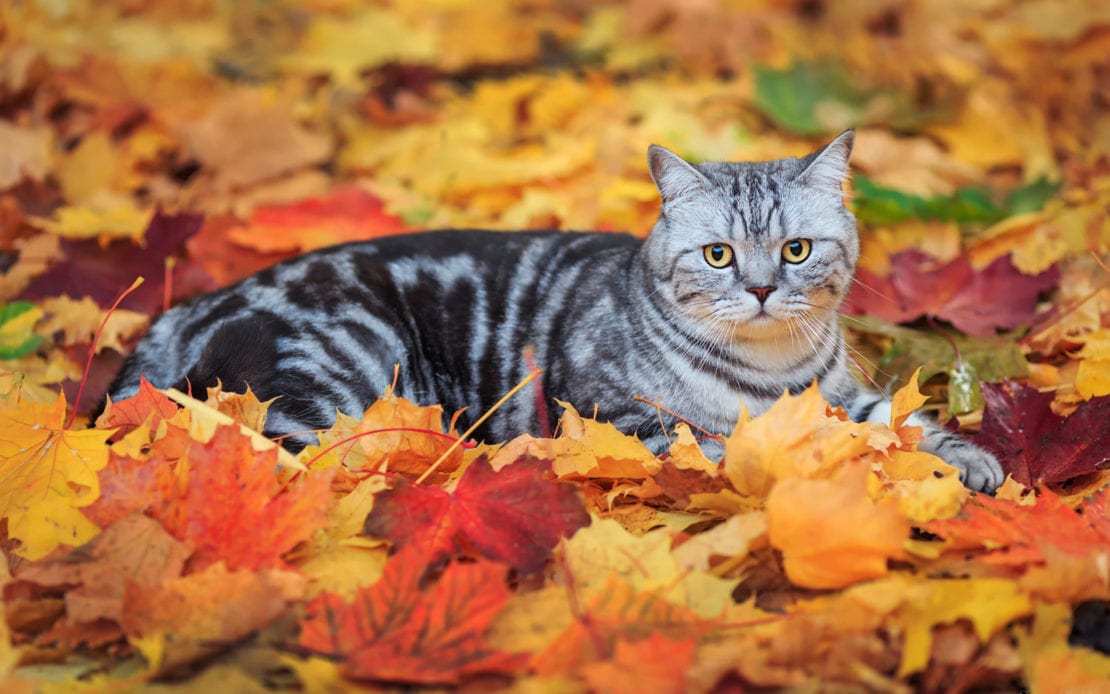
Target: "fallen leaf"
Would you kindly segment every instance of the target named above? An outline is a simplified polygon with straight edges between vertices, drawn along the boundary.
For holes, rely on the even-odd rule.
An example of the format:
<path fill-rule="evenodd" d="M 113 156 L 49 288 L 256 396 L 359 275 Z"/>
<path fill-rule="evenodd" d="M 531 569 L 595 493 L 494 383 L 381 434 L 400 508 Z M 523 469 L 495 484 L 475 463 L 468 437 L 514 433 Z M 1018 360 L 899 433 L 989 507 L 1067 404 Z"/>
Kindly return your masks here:
<path fill-rule="evenodd" d="M 562 552 L 566 565 L 574 579 L 577 593 L 589 596 L 608 590 L 615 579 L 624 582 L 635 592 L 654 595 L 707 619 L 718 616 L 730 601 L 736 582 L 697 571 L 689 571 L 685 564 L 680 564 L 681 554 L 671 552 L 672 538 L 669 533 L 659 530 L 636 535 L 626 530 L 615 520 L 595 518 L 589 527 L 581 530 L 564 543 Z M 742 529 L 750 534 L 751 543 L 757 542 L 761 533 L 757 519 L 751 525 L 731 523 L 730 529 Z"/>
<path fill-rule="evenodd" d="M 190 551 L 166 532 L 158 522 L 140 514 L 135 514 L 119 520 L 93 539 L 89 544 L 43 562 L 23 566 L 17 573 L 17 579 L 48 587 L 73 586 L 65 592 L 66 622 L 75 623 L 105 619 L 120 623 L 123 615 L 125 588 L 128 582 L 147 587 L 156 587 L 181 575 Z"/>
<path fill-rule="evenodd" d="M 202 219 L 199 215 L 188 213 L 171 215 L 159 212 L 155 214 L 144 234 L 145 245 L 141 246 L 127 241 L 117 241 L 104 247 L 93 241 L 64 240 L 60 246 L 65 259 L 51 264 L 48 270 L 34 279 L 23 293 L 26 298 L 35 299 L 61 295 L 90 296 L 99 306 L 108 306 L 139 276 L 147 280 L 125 300 L 123 305 L 150 315 L 163 304 L 165 259 L 174 254 L 184 241 L 199 229 Z"/>
<path fill-rule="evenodd" d="M 873 502 L 867 492 L 867 478 L 871 473 L 868 464 L 858 463 L 845 466 L 828 479 L 809 479 L 789 478 L 778 481 L 767 499 L 768 535 L 771 545 L 782 552 L 785 571 L 793 584 L 810 588 L 835 588 L 886 575 L 888 571 L 888 559 L 900 559 L 904 555 L 903 545 L 910 532 L 909 522 L 900 512 L 896 503 L 888 501 Z M 829 526 L 828 518 L 838 518 L 836 526 Z"/>
<path fill-rule="evenodd" d="M 326 197 L 312 198 L 285 205 L 267 205 L 256 207 L 246 225 L 234 227 L 227 232 L 227 238 L 237 244 L 265 253 L 305 252 L 344 242 L 370 239 L 404 232 L 408 228 L 400 219 L 384 212 L 381 200 L 355 186 L 341 186 L 331 191 Z"/>
<path fill-rule="evenodd" d="M 961 257 L 940 266 L 916 251 L 905 251 L 892 256 L 890 276 L 882 277 L 873 274 L 865 268 L 860 268 L 857 285 L 847 299 L 844 308 L 847 313 L 872 315 L 895 323 L 905 322 L 927 315 L 949 321 L 962 331 L 976 335 L 993 335 L 997 329 L 1011 329 L 1028 323 L 1032 318 L 1038 294 L 1056 285 L 1058 273 L 1052 269 L 1034 276 L 1023 275 L 1016 270 L 1008 258 L 1001 257 L 982 270 L 974 271 L 966 259 Z"/>
<path fill-rule="evenodd" d="M 967 552 L 972 549 L 983 554 L 976 559 L 980 564 L 1019 567 L 1044 562 L 1045 552 L 1058 552 L 1077 557 L 1097 558 L 1097 553 L 1110 543 L 1110 523 L 1107 519 L 1109 495 L 1104 493 L 1090 498 L 1078 509 L 1069 508 L 1051 490 L 1042 489 L 1033 506 L 979 496 L 969 500 L 957 517 L 923 524 L 923 528 L 945 540 L 945 549 Z"/>
<path fill-rule="evenodd" d="M 125 633 L 134 643 L 145 639 L 148 651 L 162 656 L 149 667 L 154 673 L 170 672 L 187 663 L 216 654 L 277 618 L 287 610 L 289 604 L 303 596 L 304 578 L 292 573 L 270 569 L 255 571 L 229 571 L 220 563 L 213 563 L 202 571 L 149 586 L 128 582 L 125 587 L 122 626 Z"/>
<path fill-rule="evenodd" d="M 505 567 L 485 560 L 469 564 L 451 563 L 431 588 L 422 591 L 422 580 L 427 564 L 418 549 L 404 549 L 388 562 L 381 579 L 373 586 L 359 590 L 352 604 L 346 604 L 337 596 L 328 593 L 310 602 L 301 624 L 300 645 L 314 653 L 341 658 L 343 674 L 353 678 L 419 684 L 456 684 L 469 675 L 484 673 L 510 674 L 521 669 L 525 659 L 490 647 L 482 638 L 490 623 L 511 595 L 505 583 Z"/>
<path fill-rule="evenodd" d="M 1096 397 L 1080 404 L 1076 411 L 1064 419 L 1050 409 L 1055 396 L 1012 381 L 1006 381 L 1000 384 L 983 384 L 982 391 L 986 406 L 981 432 L 973 439 L 997 456 L 1005 472 L 1026 486 L 1064 483 L 1073 478 L 1097 472 L 1110 462 L 1110 396 Z"/>
<path fill-rule="evenodd" d="M 328 156 L 333 144 L 326 134 L 309 130 L 298 123 L 294 115 L 292 98 L 264 88 L 235 90 L 218 102 L 201 118 L 182 127 L 187 150 L 212 174 L 215 195 L 271 179 L 293 171 L 320 163 Z"/>
<path fill-rule="evenodd" d="M 90 504 L 99 496 L 100 488 L 97 472 L 109 461 L 106 441 L 111 432 L 91 430 L 73 431 L 65 429 L 66 406 L 64 397 L 60 393 L 51 405 L 22 402 L 18 397 L 8 402 L 0 401 L 0 420 L 4 434 L 0 442 L 0 518 L 7 518 L 7 536 L 20 542 L 15 554 L 34 560 L 44 557 L 61 544 L 78 546 L 93 538 L 100 531 L 78 510 Z"/>
<path fill-rule="evenodd" d="M 603 694 L 638 694 L 645 691 L 680 694 L 689 690 L 685 674 L 693 662 L 697 643 L 693 638 L 677 641 L 652 633 L 645 639 L 634 642 L 618 641 L 611 661 L 591 663 L 581 668 L 582 675 L 593 691 Z"/>
<path fill-rule="evenodd" d="M 105 318 L 106 314 L 88 295 L 79 300 L 64 295 L 45 299 L 39 303 L 46 317 L 39 327 L 39 333 L 47 335 L 62 333 L 62 345 L 90 344 L 99 331 L 99 339 L 96 345 L 96 354 L 108 348 L 125 354 L 124 343 L 138 337 L 149 326 L 149 317 L 141 313 L 118 308 Z"/>
<path fill-rule="evenodd" d="M 400 479 L 392 490 L 379 493 L 366 523 L 365 533 L 390 539 L 399 547 L 416 549 L 431 562 L 457 555 L 472 547 L 481 556 L 507 564 L 526 574 L 539 571 L 560 539 L 588 523 L 588 517 L 577 490 L 569 484 L 544 478 L 549 466 L 543 461 L 525 457 L 495 473 L 486 459 L 480 458 L 466 470 L 452 494 L 437 487 L 413 486 Z"/>
<path fill-rule="evenodd" d="M 191 563 L 191 570 L 198 570 L 218 562 L 225 564 L 230 570 L 282 567 L 282 555 L 307 538 L 326 521 L 325 511 L 331 498 L 329 486 L 331 474 L 326 471 L 311 473 L 297 483 L 283 486 L 276 475 L 277 449 L 260 452 L 254 450 L 250 440 L 233 427 L 219 427 L 208 443 L 193 441 L 187 451 L 188 468 L 178 496 L 164 500 L 152 511 L 171 534 L 195 550 Z"/>
<path fill-rule="evenodd" d="M 42 340 L 42 336 L 34 333 L 35 324 L 43 317 L 43 311 L 32 303 L 27 301 L 18 301 L 8 304 L 0 304 L 0 359 L 14 359 L 25 355 L 35 350 Z"/>

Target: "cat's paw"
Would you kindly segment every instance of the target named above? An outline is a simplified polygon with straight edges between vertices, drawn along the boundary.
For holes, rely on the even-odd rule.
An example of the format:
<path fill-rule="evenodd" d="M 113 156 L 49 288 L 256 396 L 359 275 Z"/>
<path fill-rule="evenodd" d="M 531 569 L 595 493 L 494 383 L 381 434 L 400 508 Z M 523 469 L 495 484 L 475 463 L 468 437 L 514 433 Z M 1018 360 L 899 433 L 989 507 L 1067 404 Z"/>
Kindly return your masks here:
<path fill-rule="evenodd" d="M 960 480 L 968 489 L 992 493 L 1004 482 L 1005 474 L 996 457 L 991 453 L 962 438 L 952 434 L 948 434 L 935 441 L 923 441 L 922 449 L 934 454 L 960 471 Z"/>

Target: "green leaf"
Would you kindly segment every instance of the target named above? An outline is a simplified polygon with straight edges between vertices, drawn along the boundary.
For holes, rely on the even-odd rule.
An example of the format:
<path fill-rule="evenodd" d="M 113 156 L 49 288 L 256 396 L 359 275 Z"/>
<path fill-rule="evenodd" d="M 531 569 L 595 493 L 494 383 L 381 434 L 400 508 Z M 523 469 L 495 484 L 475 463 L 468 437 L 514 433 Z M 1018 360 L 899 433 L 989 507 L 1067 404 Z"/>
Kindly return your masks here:
<path fill-rule="evenodd" d="M 863 224 L 894 224 L 914 219 L 963 223 L 994 223 L 1008 216 L 1008 212 L 995 204 L 986 190 L 975 188 L 960 189 L 951 195 L 928 198 L 903 192 L 899 190 L 882 186 L 863 175 L 856 175 L 855 180 L 855 213 Z"/>
<path fill-rule="evenodd" d="M 26 355 L 35 349 L 42 342 L 42 337 L 33 333 L 34 324 L 43 316 L 42 310 L 29 301 L 17 301 L 0 307 L 0 359 L 13 359 Z"/>
<path fill-rule="evenodd" d="M 1006 205 L 1009 214 L 1013 215 L 1039 211 L 1057 192 L 1061 186 L 1060 182 L 1051 181 L 1046 177 L 1042 176 L 1036 180 L 1014 190 L 1007 196 Z"/>
<path fill-rule="evenodd" d="M 891 384 L 896 387 L 906 382 L 918 366 L 922 367 L 921 382 L 941 374 L 949 374 L 952 389 L 951 379 L 954 374 L 958 376 L 955 397 L 963 399 L 955 406 L 962 407 L 968 402 L 981 404 L 977 394 L 978 386 L 972 387 L 966 384 L 971 381 L 999 382 L 1006 378 L 1019 378 L 1028 375 L 1028 364 L 1017 341 L 1017 333 L 984 337 L 969 336 L 953 334 L 949 336 L 899 326 L 871 317 L 845 316 L 844 325 L 853 331 L 888 337 L 893 341 L 880 361 L 876 378 L 883 386 Z M 962 370 L 958 363 L 957 350 L 962 361 Z"/>
<path fill-rule="evenodd" d="M 843 125 L 831 123 L 818 117 L 820 106 L 827 111 L 832 107 L 847 115 L 859 113 L 868 99 L 868 95 L 856 89 L 844 74 L 843 70 L 833 65 L 796 63 L 789 68 L 781 71 L 757 65 L 754 70 L 755 86 L 755 105 L 767 116 L 777 124 L 791 131 L 804 135 L 818 135 L 850 125 L 857 118 L 849 117 Z"/>
<path fill-rule="evenodd" d="M 955 104 L 962 102 L 962 96 L 942 89 L 933 91 L 925 104 L 920 94 L 890 86 L 862 86 L 856 74 L 850 74 L 840 65 L 826 61 L 818 63 L 795 63 L 783 71 L 756 64 L 753 70 L 755 86 L 755 106 L 771 120 L 784 129 L 806 136 L 826 135 L 851 127 L 879 124 L 901 130 L 914 130 L 951 112 Z"/>

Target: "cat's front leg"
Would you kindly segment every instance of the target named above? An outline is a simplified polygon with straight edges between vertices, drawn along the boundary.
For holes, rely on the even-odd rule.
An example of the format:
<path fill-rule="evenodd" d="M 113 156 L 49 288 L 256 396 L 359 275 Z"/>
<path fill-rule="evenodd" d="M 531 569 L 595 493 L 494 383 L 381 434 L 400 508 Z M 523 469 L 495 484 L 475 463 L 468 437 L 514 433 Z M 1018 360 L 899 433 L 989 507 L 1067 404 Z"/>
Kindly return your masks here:
<path fill-rule="evenodd" d="M 956 433 L 942 428 L 932 421 L 915 414 L 909 418 L 908 423 L 923 428 L 924 437 L 919 445 L 919 449 L 937 456 L 960 470 L 960 480 L 970 489 L 992 493 L 1004 482 L 1005 474 L 996 457 L 990 452 L 980 447 Z"/>

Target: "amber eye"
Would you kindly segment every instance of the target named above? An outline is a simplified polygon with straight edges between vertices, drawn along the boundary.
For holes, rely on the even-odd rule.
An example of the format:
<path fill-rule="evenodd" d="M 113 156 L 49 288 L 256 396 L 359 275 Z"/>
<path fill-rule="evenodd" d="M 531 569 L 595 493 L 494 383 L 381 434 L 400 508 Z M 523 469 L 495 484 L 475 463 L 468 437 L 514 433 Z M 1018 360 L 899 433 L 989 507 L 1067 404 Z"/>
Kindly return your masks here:
<path fill-rule="evenodd" d="M 704 256 L 707 263 L 714 268 L 723 268 L 728 266 L 732 263 L 734 256 L 733 250 L 730 246 L 723 244 L 712 244 L 704 247 Z"/>
<path fill-rule="evenodd" d="M 811 252 L 811 242 L 807 239 L 796 239 L 786 243 L 782 248 L 782 256 L 785 261 L 796 264 L 805 261 L 809 256 Z"/>

